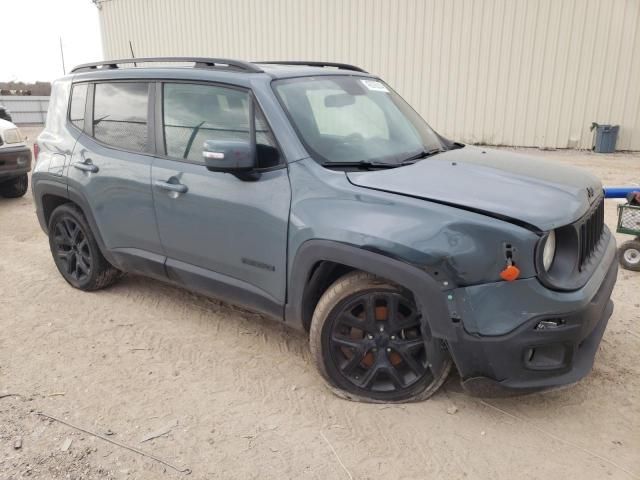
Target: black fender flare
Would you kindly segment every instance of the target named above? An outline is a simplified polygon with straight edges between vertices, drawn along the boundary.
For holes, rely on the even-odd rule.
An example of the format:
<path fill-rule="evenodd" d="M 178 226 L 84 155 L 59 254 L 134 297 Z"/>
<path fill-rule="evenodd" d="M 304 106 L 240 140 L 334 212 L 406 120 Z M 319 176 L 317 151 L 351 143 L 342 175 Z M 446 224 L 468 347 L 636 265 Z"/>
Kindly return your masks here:
<path fill-rule="evenodd" d="M 57 197 L 64 198 L 70 202 L 75 204 L 81 209 L 91 228 L 97 243 L 103 255 L 109 262 L 117 267 L 119 262 L 110 254 L 105 245 L 101 234 L 93 217 L 91 209 L 88 202 L 83 195 L 66 184 L 58 181 L 46 178 L 40 178 L 32 184 L 36 206 L 36 212 L 40 225 L 44 232 L 48 235 L 49 233 L 43 205 L 43 199 L 45 195 L 52 195 Z"/>
<path fill-rule="evenodd" d="M 322 261 L 330 261 L 379 276 L 395 283 L 411 291 L 422 314 L 422 317 L 433 337 L 449 340 L 455 340 L 457 336 L 451 318 L 442 286 L 425 271 L 413 265 L 385 255 L 353 245 L 334 241 L 313 239 L 305 241 L 297 250 L 289 275 L 287 304 L 285 308 L 285 321 L 298 329 L 304 329 L 303 320 L 303 300 L 306 286 L 315 265 Z"/>
<path fill-rule="evenodd" d="M 68 193 L 66 184 L 59 181 L 47 178 L 44 179 L 40 178 L 37 179 L 32 176 L 31 186 L 38 220 L 43 231 L 48 235 L 48 226 L 45 218 L 45 214 L 43 202 L 43 198 L 48 195 L 68 200 Z"/>

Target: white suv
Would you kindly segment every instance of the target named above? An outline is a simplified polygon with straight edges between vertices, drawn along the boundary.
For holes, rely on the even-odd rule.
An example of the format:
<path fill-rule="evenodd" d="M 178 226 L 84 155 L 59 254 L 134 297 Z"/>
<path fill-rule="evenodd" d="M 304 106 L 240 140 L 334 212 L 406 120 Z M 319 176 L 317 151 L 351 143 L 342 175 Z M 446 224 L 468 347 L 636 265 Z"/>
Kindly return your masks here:
<path fill-rule="evenodd" d="M 28 188 L 28 173 L 31 167 L 31 150 L 26 144 L 22 135 L 17 126 L 8 121 L 0 119 L 0 196 L 8 198 L 14 198 L 23 196 L 26 192 Z"/>

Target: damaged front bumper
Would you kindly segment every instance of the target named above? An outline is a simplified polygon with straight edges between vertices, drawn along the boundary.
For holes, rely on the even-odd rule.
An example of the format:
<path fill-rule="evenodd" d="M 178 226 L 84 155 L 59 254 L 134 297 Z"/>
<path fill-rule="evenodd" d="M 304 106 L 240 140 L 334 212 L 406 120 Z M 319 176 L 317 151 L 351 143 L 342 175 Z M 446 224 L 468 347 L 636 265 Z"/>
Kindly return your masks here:
<path fill-rule="evenodd" d="M 616 245 L 611 234 L 601 261 L 589 282 L 582 289 L 571 292 L 560 292 L 547 289 L 534 278 L 458 289 L 454 294 L 461 315 L 456 340 L 448 342 L 448 347 L 460 373 L 463 387 L 472 394 L 480 396 L 501 396 L 527 393 L 574 383 L 589 373 L 593 365 L 595 355 L 613 310 L 613 303 L 610 298 L 617 276 Z M 509 319 L 516 327 L 505 331 Z"/>

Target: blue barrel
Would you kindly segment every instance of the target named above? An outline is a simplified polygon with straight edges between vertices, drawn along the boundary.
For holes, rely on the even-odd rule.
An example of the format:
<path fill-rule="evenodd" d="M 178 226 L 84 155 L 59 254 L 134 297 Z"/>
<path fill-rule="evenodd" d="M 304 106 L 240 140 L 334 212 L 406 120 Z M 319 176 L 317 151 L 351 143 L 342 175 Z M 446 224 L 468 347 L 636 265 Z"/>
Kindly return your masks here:
<path fill-rule="evenodd" d="M 636 192 L 640 191 L 640 186 L 633 187 L 604 187 L 605 198 L 626 198 L 628 194 L 632 192 Z"/>

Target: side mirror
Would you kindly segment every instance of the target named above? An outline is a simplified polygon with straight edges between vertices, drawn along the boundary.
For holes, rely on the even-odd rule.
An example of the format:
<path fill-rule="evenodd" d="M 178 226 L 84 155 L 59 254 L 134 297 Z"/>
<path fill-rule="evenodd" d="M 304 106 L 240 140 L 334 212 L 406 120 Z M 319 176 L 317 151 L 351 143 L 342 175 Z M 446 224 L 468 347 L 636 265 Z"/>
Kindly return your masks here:
<path fill-rule="evenodd" d="M 211 171 L 222 172 L 236 172 L 249 171 L 255 167 L 255 151 L 252 145 L 249 141 L 235 140 L 208 140 L 204 142 L 203 156 L 206 168 Z"/>

